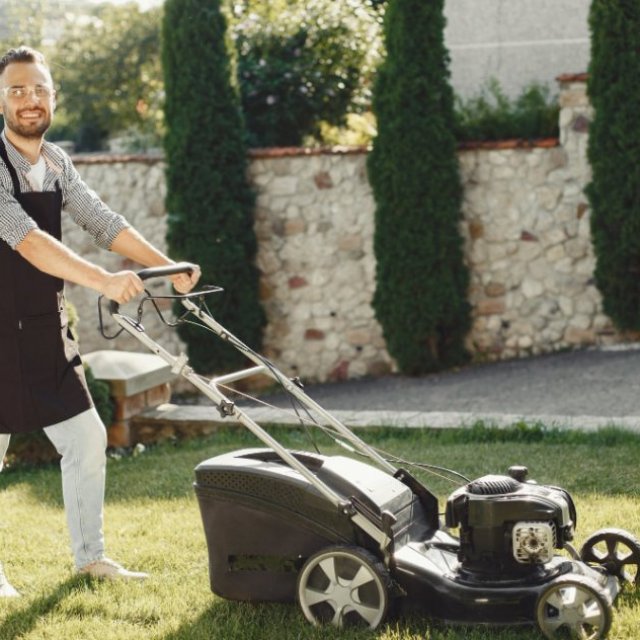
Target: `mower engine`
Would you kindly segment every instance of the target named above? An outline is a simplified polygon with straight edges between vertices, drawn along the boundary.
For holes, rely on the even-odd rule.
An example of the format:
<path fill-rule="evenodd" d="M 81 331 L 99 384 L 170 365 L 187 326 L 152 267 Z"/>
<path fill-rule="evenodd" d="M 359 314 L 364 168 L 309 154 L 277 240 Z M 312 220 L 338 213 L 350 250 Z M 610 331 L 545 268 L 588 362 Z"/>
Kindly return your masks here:
<path fill-rule="evenodd" d="M 526 481 L 526 467 L 511 467 L 508 476 L 488 475 L 473 481 L 453 493 L 448 500 L 446 510 L 446 525 L 451 528 L 459 527 L 460 535 L 459 561 L 462 575 L 484 579 L 491 578 L 518 578 L 541 570 L 541 566 L 551 561 L 555 549 L 559 549 L 572 540 L 576 521 L 576 512 L 574 504 L 568 492 L 557 487 L 539 485 Z"/>

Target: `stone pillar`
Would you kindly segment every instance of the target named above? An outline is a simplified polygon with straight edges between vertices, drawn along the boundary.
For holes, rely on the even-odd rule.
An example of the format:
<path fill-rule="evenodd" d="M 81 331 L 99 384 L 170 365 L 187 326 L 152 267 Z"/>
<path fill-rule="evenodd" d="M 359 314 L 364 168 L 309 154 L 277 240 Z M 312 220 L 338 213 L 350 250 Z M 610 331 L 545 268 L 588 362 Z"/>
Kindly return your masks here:
<path fill-rule="evenodd" d="M 113 423 L 107 426 L 109 447 L 127 447 L 135 444 L 132 440 L 131 422 L 133 418 L 147 409 L 156 407 L 169 401 L 171 396 L 171 388 L 169 383 L 175 376 L 171 373 L 170 366 L 156 355 L 145 353 L 114 351 L 98 351 L 87 354 L 82 358 L 90 368 L 95 378 L 108 383 L 115 406 Z"/>

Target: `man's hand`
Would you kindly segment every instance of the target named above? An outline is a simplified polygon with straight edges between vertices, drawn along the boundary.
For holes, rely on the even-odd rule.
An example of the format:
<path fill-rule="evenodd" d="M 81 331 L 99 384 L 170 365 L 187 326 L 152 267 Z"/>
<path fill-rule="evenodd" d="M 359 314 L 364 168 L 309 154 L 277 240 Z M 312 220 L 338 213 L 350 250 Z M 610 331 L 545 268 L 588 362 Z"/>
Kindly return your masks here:
<path fill-rule="evenodd" d="M 191 273 L 181 273 L 171 277 L 172 284 L 177 292 L 182 294 L 187 293 L 192 290 L 197 283 L 201 275 L 201 271 L 198 265 L 192 265 L 193 268 Z"/>
<path fill-rule="evenodd" d="M 119 272 L 106 274 L 104 283 L 100 290 L 104 296 L 120 304 L 126 303 L 136 296 L 144 291 L 144 286 L 142 281 L 134 271 L 121 271 Z"/>

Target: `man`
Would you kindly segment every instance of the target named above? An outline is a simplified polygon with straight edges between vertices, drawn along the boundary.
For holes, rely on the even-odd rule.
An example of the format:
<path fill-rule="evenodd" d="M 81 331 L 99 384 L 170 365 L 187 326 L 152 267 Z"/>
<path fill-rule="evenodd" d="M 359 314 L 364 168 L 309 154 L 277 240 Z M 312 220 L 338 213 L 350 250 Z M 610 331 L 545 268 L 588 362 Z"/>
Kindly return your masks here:
<path fill-rule="evenodd" d="M 77 347 L 68 330 L 63 288 L 64 279 L 85 286 L 123 304 L 145 289 L 134 271 L 111 273 L 83 259 L 60 242 L 61 213 L 62 208 L 103 247 L 145 266 L 171 265 L 172 261 L 151 245 L 120 216 L 112 211 L 84 184 L 65 152 L 43 139 L 55 110 L 55 94 L 51 73 L 42 54 L 27 47 L 9 50 L 0 60 L 0 111 L 4 118 L 4 130 L 0 136 L 0 471 L 11 434 L 43 429 L 60 454 L 64 504 L 76 567 L 81 573 L 100 578 L 143 579 L 147 574 L 130 572 L 105 556 L 102 526 L 104 495 L 106 432 L 89 396 Z M 197 266 L 191 274 L 172 276 L 173 286 L 180 292 L 190 291 L 200 276 Z M 5 576 L 0 563 L 0 596 L 18 595 Z"/>

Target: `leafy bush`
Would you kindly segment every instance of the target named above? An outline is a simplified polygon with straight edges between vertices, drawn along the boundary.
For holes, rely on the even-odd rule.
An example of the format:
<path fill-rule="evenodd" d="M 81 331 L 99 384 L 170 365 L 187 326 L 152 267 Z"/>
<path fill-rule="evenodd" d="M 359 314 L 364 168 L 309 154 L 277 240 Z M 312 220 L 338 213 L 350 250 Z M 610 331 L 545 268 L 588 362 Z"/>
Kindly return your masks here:
<path fill-rule="evenodd" d="M 114 402 L 110 394 L 110 389 L 109 384 L 95 378 L 89 366 L 85 364 L 84 366 L 87 385 L 97 411 L 104 424 L 108 427 L 112 423 L 114 412 Z M 68 326 L 75 339 L 78 340 L 77 326 L 80 320 L 77 309 L 73 303 L 67 301 L 66 305 L 68 320 Z"/>
<path fill-rule="evenodd" d="M 640 330 L 640 122 L 638 118 L 638 106 L 640 99 L 640 4 L 636 2 L 607 2 L 603 0 L 594 0 L 591 6 L 590 19 L 592 49 L 588 85 L 588 93 L 596 114 L 590 128 L 588 156 L 592 171 L 592 180 L 587 190 L 591 206 L 591 228 L 596 258 L 595 281 L 602 295 L 604 310 L 621 330 Z"/>
<path fill-rule="evenodd" d="M 373 302 L 376 315 L 382 326 L 389 351 L 402 371 L 409 374 L 419 374 L 460 364 L 468 357 L 463 343 L 470 326 L 470 308 L 467 298 L 469 275 L 463 259 L 462 239 L 458 227 L 461 217 L 462 190 L 454 134 L 453 93 L 449 85 L 448 58 L 443 39 L 443 0 L 398 0 L 389 4 L 385 18 L 386 58 L 380 68 L 374 91 L 374 110 L 378 119 L 378 133 L 367 165 L 376 203 L 374 246 L 376 258 L 376 289 Z"/>
<path fill-rule="evenodd" d="M 497 80 L 492 79 L 477 95 L 466 100 L 458 96 L 455 99 L 455 136 L 458 142 L 479 141 L 494 141 L 510 139 L 520 139 L 529 140 L 559 136 L 559 105 L 547 86 L 535 83 L 526 86 L 517 98 L 511 99 L 504 93 Z M 376 134 L 376 118 L 370 113 L 357 114 L 349 112 L 345 126 L 331 126 L 326 123 L 320 123 L 320 136 L 323 142 L 329 144 L 365 145 L 371 143 Z"/>
<path fill-rule="evenodd" d="M 550 94 L 549 88 L 537 83 L 525 87 L 519 97 L 513 100 L 506 97 L 497 79 L 492 79 L 478 95 L 467 100 L 456 98 L 456 138 L 460 141 L 482 141 L 512 139 L 530 139 L 556 137 L 560 134 L 558 128 L 559 106 L 556 101 Z"/>
<path fill-rule="evenodd" d="M 368 101 L 368 81 L 379 53 L 379 35 L 378 14 L 360 0 L 337 2 L 333 0 L 309 0 L 305 3 L 249 2 L 243 7 L 238 4 L 232 31 L 237 53 L 238 78 L 243 108 L 251 146 L 298 146 L 306 137 L 319 138 L 320 121 L 333 125 L 343 124 L 348 111 L 356 111 Z"/>
<path fill-rule="evenodd" d="M 346 122 L 344 127 L 333 126 L 325 122 L 320 122 L 320 137 L 323 144 L 330 145 L 365 146 L 370 145 L 376 134 L 376 126 L 375 117 L 372 112 L 360 113 L 348 113 L 346 117 Z"/>
<path fill-rule="evenodd" d="M 114 413 L 114 402 L 110 394 L 110 388 L 108 383 L 104 381 L 95 378 L 90 368 L 85 365 L 85 375 L 88 387 L 96 409 L 103 423 L 108 427 L 112 424 Z"/>
<path fill-rule="evenodd" d="M 226 291 L 220 296 L 221 307 L 215 311 L 219 321 L 252 347 L 259 349 L 265 318 L 259 301 L 258 272 L 255 266 L 256 241 L 253 225 L 254 195 L 247 183 L 244 126 L 237 95 L 231 84 L 230 64 L 225 44 L 226 22 L 220 10 L 220 0 L 166 0 L 163 27 L 163 64 L 166 94 L 165 108 L 166 126 L 168 245 L 174 258 L 194 261 L 202 267 L 202 283 L 222 285 Z M 179 333 L 186 343 L 193 366 L 204 373 L 233 368 L 244 364 L 244 359 L 236 350 L 219 340 L 208 339 L 203 331 L 190 325 L 181 325 Z"/>

